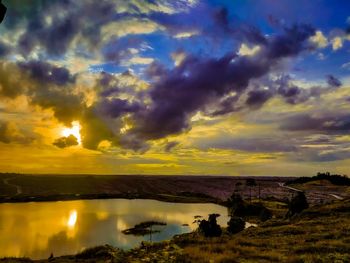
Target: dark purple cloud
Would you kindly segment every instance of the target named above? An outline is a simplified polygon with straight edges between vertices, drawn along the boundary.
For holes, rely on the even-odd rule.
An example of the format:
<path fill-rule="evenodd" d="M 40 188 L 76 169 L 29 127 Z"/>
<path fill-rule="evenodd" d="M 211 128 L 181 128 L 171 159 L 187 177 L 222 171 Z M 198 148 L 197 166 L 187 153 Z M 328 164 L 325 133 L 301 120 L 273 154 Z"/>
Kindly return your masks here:
<path fill-rule="evenodd" d="M 165 146 L 164 148 L 165 152 L 171 152 L 172 149 L 178 145 L 179 145 L 179 142 L 175 141 L 170 141 L 172 142 L 168 142 Z"/>
<path fill-rule="evenodd" d="M 69 70 L 63 67 L 58 67 L 46 62 L 38 61 L 30 61 L 28 62 L 23 62 L 19 63 L 19 67 L 24 73 L 28 73 L 30 79 L 35 81 L 28 86 L 26 92 L 32 104 L 38 105 L 44 108 L 48 108 L 52 109 L 56 118 L 60 121 L 68 125 L 70 125 L 72 121 L 80 119 L 84 106 L 83 95 L 75 93 L 74 90 L 75 76 L 70 74 Z"/>
<path fill-rule="evenodd" d="M 137 113 L 140 109 L 141 111 L 141 107 L 142 106 L 137 103 L 132 103 L 127 100 L 125 100 L 116 98 L 109 100 L 105 99 L 101 101 L 97 104 L 95 104 L 95 107 L 102 115 L 107 116 L 113 118 L 117 118 L 127 113 Z"/>
<path fill-rule="evenodd" d="M 326 93 L 334 91 L 334 88 L 337 88 L 341 86 L 341 82 L 332 75 L 328 75 L 326 80 L 327 82 L 327 86 L 314 86 L 307 88 L 302 88 L 293 83 L 293 79 L 288 75 L 284 75 L 274 81 L 270 82 L 270 85 L 274 87 L 276 91 L 276 93 L 282 97 L 286 103 L 292 104 L 296 104 L 305 102 L 312 98 L 317 98 Z"/>
<path fill-rule="evenodd" d="M 76 36 L 81 35 L 90 48 L 96 48 L 101 40 L 101 26 L 112 20 L 115 13 L 115 3 L 109 0 L 105 1 L 84 1 L 84 3 L 77 1 L 63 0 L 65 1 L 54 1 L 49 5 L 44 4 L 40 5 L 36 5 L 33 15 L 27 17 L 29 21 L 25 32 L 21 36 L 18 45 L 20 53 L 26 56 L 37 46 L 44 48 L 49 55 L 55 56 L 64 55 L 70 46 Z M 48 16 L 52 21 L 48 24 L 46 20 Z"/>
<path fill-rule="evenodd" d="M 216 138 L 206 142 L 202 140 L 198 143 L 198 147 L 206 149 L 211 148 L 228 149 L 232 149 L 251 152 L 294 152 L 298 150 L 298 145 L 294 145 L 292 141 L 286 142 L 286 138 L 271 138 L 267 137 L 263 138 L 238 138 L 227 135 L 220 138 Z"/>
<path fill-rule="evenodd" d="M 296 55 L 303 51 L 307 50 L 311 50 L 314 48 L 307 40 L 315 33 L 315 29 L 309 25 L 303 24 L 301 25 L 295 25 L 289 28 L 285 28 L 285 33 L 281 35 L 274 37 L 269 43 L 269 47 L 267 57 L 271 59 L 278 59 Z"/>
<path fill-rule="evenodd" d="M 327 78 L 327 82 L 329 85 L 329 86 L 337 88 L 338 87 L 342 86 L 342 85 L 341 81 L 332 75 L 328 75 L 326 76 Z"/>
<path fill-rule="evenodd" d="M 136 126 L 132 131 L 145 139 L 156 139 L 164 137 L 168 135 L 182 132 L 190 128 L 189 119 L 196 111 L 203 110 L 210 104 L 220 101 L 221 98 L 231 92 L 242 93 L 246 90 L 251 80 L 256 79 L 263 76 L 271 71 L 273 67 L 277 67 L 280 61 L 285 58 L 298 55 L 301 52 L 310 48 L 307 39 L 314 34 L 314 30 L 308 25 L 297 25 L 285 30 L 284 34 L 272 37 L 266 40 L 266 44 L 260 48 L 263 49 L 255 56 L 238 56 L 230 53 L 220 58 L 201 58 L 189 56 L 185 59 L 181 65 L 159 76 L 159 81 L 156 81 L 150 91 L 150 95 L 152 102 L 146 109 L 136 116 Z M 250 96 L 248 103 L 254 104 L 254 102 L 262 104 L 270 95 L 263 92 L 253 92 Z"/>
<path fill-rule="evenodd" d="M 342 114 L 344 115 L 336 114 L 318 114 L 314 116 L 308 114 L 299 114 L 301 115 L 296 115 L 288 118 L 283 121 L 280 127 L 282 130 L 297 131 L 312 131 L 322 133 L 345 133 L 350 131 L 350 115 Z"/>
<path fill-rule="evenodd" d="M 57 139 L 53 142 L 53 145 L 57 146 L 59 148 L 64 148 L 72 146 L 78 145 L 78 141 L 76 137 L 72 135 L 70 135 L 66 137 L 62 137 Z"/>
<path fill-rule="evenodd" d="M 253 90 L 248 93 L 248 97 L 246 101 L 246 104 L 250 107 L 254 108 L 258 108 L 260 107 L 273 96 L 273 93 L 269 90 L 259 89 L 261 90 Z"/>
<path fill-rule="evenodd" d="M 75 77 L 70 74 L 69 70 L 63 67 L 58 67 L 46 62 L 40 61 L 31 61 L 19 63 L 20 68 L 29 73 L 30 77 L 42 83 L 47 84 L 51 83 L 58 85 L 64 85 L 75 82 Z"/>

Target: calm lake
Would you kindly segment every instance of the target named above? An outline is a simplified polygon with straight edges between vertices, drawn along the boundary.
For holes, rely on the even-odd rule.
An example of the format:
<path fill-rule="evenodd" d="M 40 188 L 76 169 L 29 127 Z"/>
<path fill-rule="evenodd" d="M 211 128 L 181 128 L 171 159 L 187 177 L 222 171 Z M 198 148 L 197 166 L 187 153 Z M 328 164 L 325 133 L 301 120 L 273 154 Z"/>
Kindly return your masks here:
<path fill-rule="evenodd" d="M 81 251 L 82 249 L 99 245 L 108 244 L 125 249 L 135 247 L 143 240 L 149 240 L 149 236 L 139 237 L 128 235 L 124 235 L 121 231 L 143 221 L 153 220 L 167 222 L 166 226 L 155 227 L 162 231 L 152 235 L 152 241 L 160 241 L 169 239 L 174 235 L 189 232 L 197 227 L 193 223 L 195 215 L 200 215 L 206 218 L 209 213 L 217 213 L 221 215 L 218 219 L 219 224 L 226 226 L 228 220 L 226 208 L 215 204 L 191 204 L 169 203 L 152 200 L 143 200 L 109 199 L 107 200 L 85 200 L 56 202 L 0 204 L 0 257 L 10 256 L 19 257 L 25 256 L 34 259 L 48 258 L 52 252 L 55 256 L 73 254 Z"/>

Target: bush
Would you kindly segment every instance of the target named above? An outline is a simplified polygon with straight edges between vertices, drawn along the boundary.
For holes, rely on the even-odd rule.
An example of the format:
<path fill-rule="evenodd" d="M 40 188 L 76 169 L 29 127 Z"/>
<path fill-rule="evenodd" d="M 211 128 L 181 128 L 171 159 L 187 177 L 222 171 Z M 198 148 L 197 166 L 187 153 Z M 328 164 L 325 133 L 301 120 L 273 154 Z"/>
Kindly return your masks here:
<path fill-rule="evenodd" d="M 298 213 L 299 213 L 305 209 L 306 209 L 309 207 L 306 196 L 305 195 L 303 192 L 298 192 L 298 194 L 294 197 L 292 199 L 289 204 L 289 210 L 287 214 L 287 217 L 290 217 Z"/>
<path fill-rule="evenodd" d="M 272 218 L 272 214 L 271 210 L 267 209 L 269 208 L 263 207 L 262 207 L 259 217 L 259 219 L 263 222 L 264 222 Z"/>
<path fill-rule="evenodd" d="M 259 202 L 258 204 L 248 203 L 244 202 L 240 195 L 236 194 L 233 194 L 227 201 L 228 211 L 229 209 L 229 215 L 233 216 L 242 217 L 248 216 L 257 217 L 262 221 L 266 221 L 272 217 L 272 212 L 267 208 L 261 204 Z"/>
<path fill-rule="evenodd" d="M 216 218 L 220 216 L 219 214 L 210 214 L 208 220 L 201 220 L 199 226 L 199 231 L 204 234 L 205 237 L 217 237 L 221 235 L 222 231 L 220 225 L 217 224 Z"/>
<path fill-rule="evenodd" d="M 228 225 L 227 229 L 229 233 L 234 234 L 243 231 L 245 228 L 245 222 L 242 218 L 238 217 L 231 217 L 229 221 L 228 220 Z"/>

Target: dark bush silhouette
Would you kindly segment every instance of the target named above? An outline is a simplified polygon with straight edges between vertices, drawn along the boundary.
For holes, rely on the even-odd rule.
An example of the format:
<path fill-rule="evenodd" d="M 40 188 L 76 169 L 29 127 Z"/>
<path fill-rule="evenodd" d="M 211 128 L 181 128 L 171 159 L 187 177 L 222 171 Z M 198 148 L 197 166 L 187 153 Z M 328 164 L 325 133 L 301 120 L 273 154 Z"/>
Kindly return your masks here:
<path fill-rule="evenodd" d="M 242 206 L 243 204 L 244 206 L 244 202 L 241 196 L 241 195 L 234 193 L 233 193 L 229 199 L 228 199 L 226 203 L 227 203 L 227 207 L 228 207 L 233 210 L 237 209 L 237 208 Z"/>
<path fill-rule="evenodd" d="M 292 199 L 289 203 L 289 210 L 287 214 L 287 217 L 290 217 L 298 213 L 299 213 L 305 209 L 306 209 L 309 207 L 306 196 L 305 195 L 303 192 L 298 192 L 298 194 L 294 197 Z"/>
<path fill-rule="evenodd" d="M 269 208 L 263 207 L 260 212 L 259 219 L 263 222 L 264 222 L 272 218 L 272 214 L 271 210 L 267 209 Z"/>
<path fill-rule="evenodd" d="M 228 225 L 227 230 L 229 233 L 234 234 L 243 231 L 245 228 L 245 222 L 242 218 L 233 216 L 235 217 L 231 217 L 229 221 L 228 220 Z"/>
<path fill-rule="evenodd" d="M 270 210 L 260 203 L 255 204 L 253 203 L 249 203 L 245 202 L 239 194 L 234 193 L 227 201 L 226 205 L 227 204 L 229 215 L 233 217 L 235 216 L 240 217 L 248 217 L 246 216 L 259 217 L 260 221 L 265 221 L 271 218 L 272 217 L 272 213 Z"/>
<path fill-rule="evenodd" d="M 199 226 L 199 231 L 204 234 L 205 237 L 217 237 L 221 235 L 222 231 L 220 225 L 217 224 L 216 218 L 220 216 L 219 214 L 210 214 L 208 220 L 201 220 Z"/>
<path fill-rule="evenodd" d="M 350 186 L 350 178 L 345 175 L 331 174 L 328 172 L 323 173 L 319 172 L 316 176 L 310 177 L 301 177 L 287 182 L 286 184 L 301 184 L 313 181 L 320 180 L 326 180 L 335 185 L 345 185 Z"/>

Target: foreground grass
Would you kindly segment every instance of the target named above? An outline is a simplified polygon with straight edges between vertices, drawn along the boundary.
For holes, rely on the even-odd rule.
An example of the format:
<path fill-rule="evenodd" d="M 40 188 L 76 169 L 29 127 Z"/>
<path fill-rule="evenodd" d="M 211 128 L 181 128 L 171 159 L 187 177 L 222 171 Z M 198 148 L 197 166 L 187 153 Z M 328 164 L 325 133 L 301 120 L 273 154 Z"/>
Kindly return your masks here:
<path fill-rule="evenodd" d="M 219 238 L 206 238 L 197 233 L 188 234 L 176 236 L 170 241 L 145 245 L 129 251 L 125 251 L 109 246 L 103 246 L 91 249 L 74 256 L 59 257 L 49 260 L 34 261 L 37 262 L 164 262 L 280 262 L 288 262 L 292 263 L 303 262 L 350 262 L 350 199 L 325 205 L 315 206 L 288 220 L 277 218 L 268 221 L 255 228 L 250 228 L 236 235 L 229 235 L 225 233 Z M 28 259 L 2 259 L 0 262 L 34 262 Z M 277 208 L 281 206 L 276 203 Z"/>
<path fill-rule="evenodd" d="M 232 236 L 225 235 L 219 238 L 211 239 L 206 239 L 194 233 L 177 237 L 175 241 L 179 246 L 183 248 L 183 253 L 188 262 L 328 262 L 350 262 L 350 200 L 345 201 L 323 206 L 316 206 L 305 211 L 301 214 L 289 220 L 271 220 L 263 224 L 257 228 L 250 228 L 236 235 Z"/>

